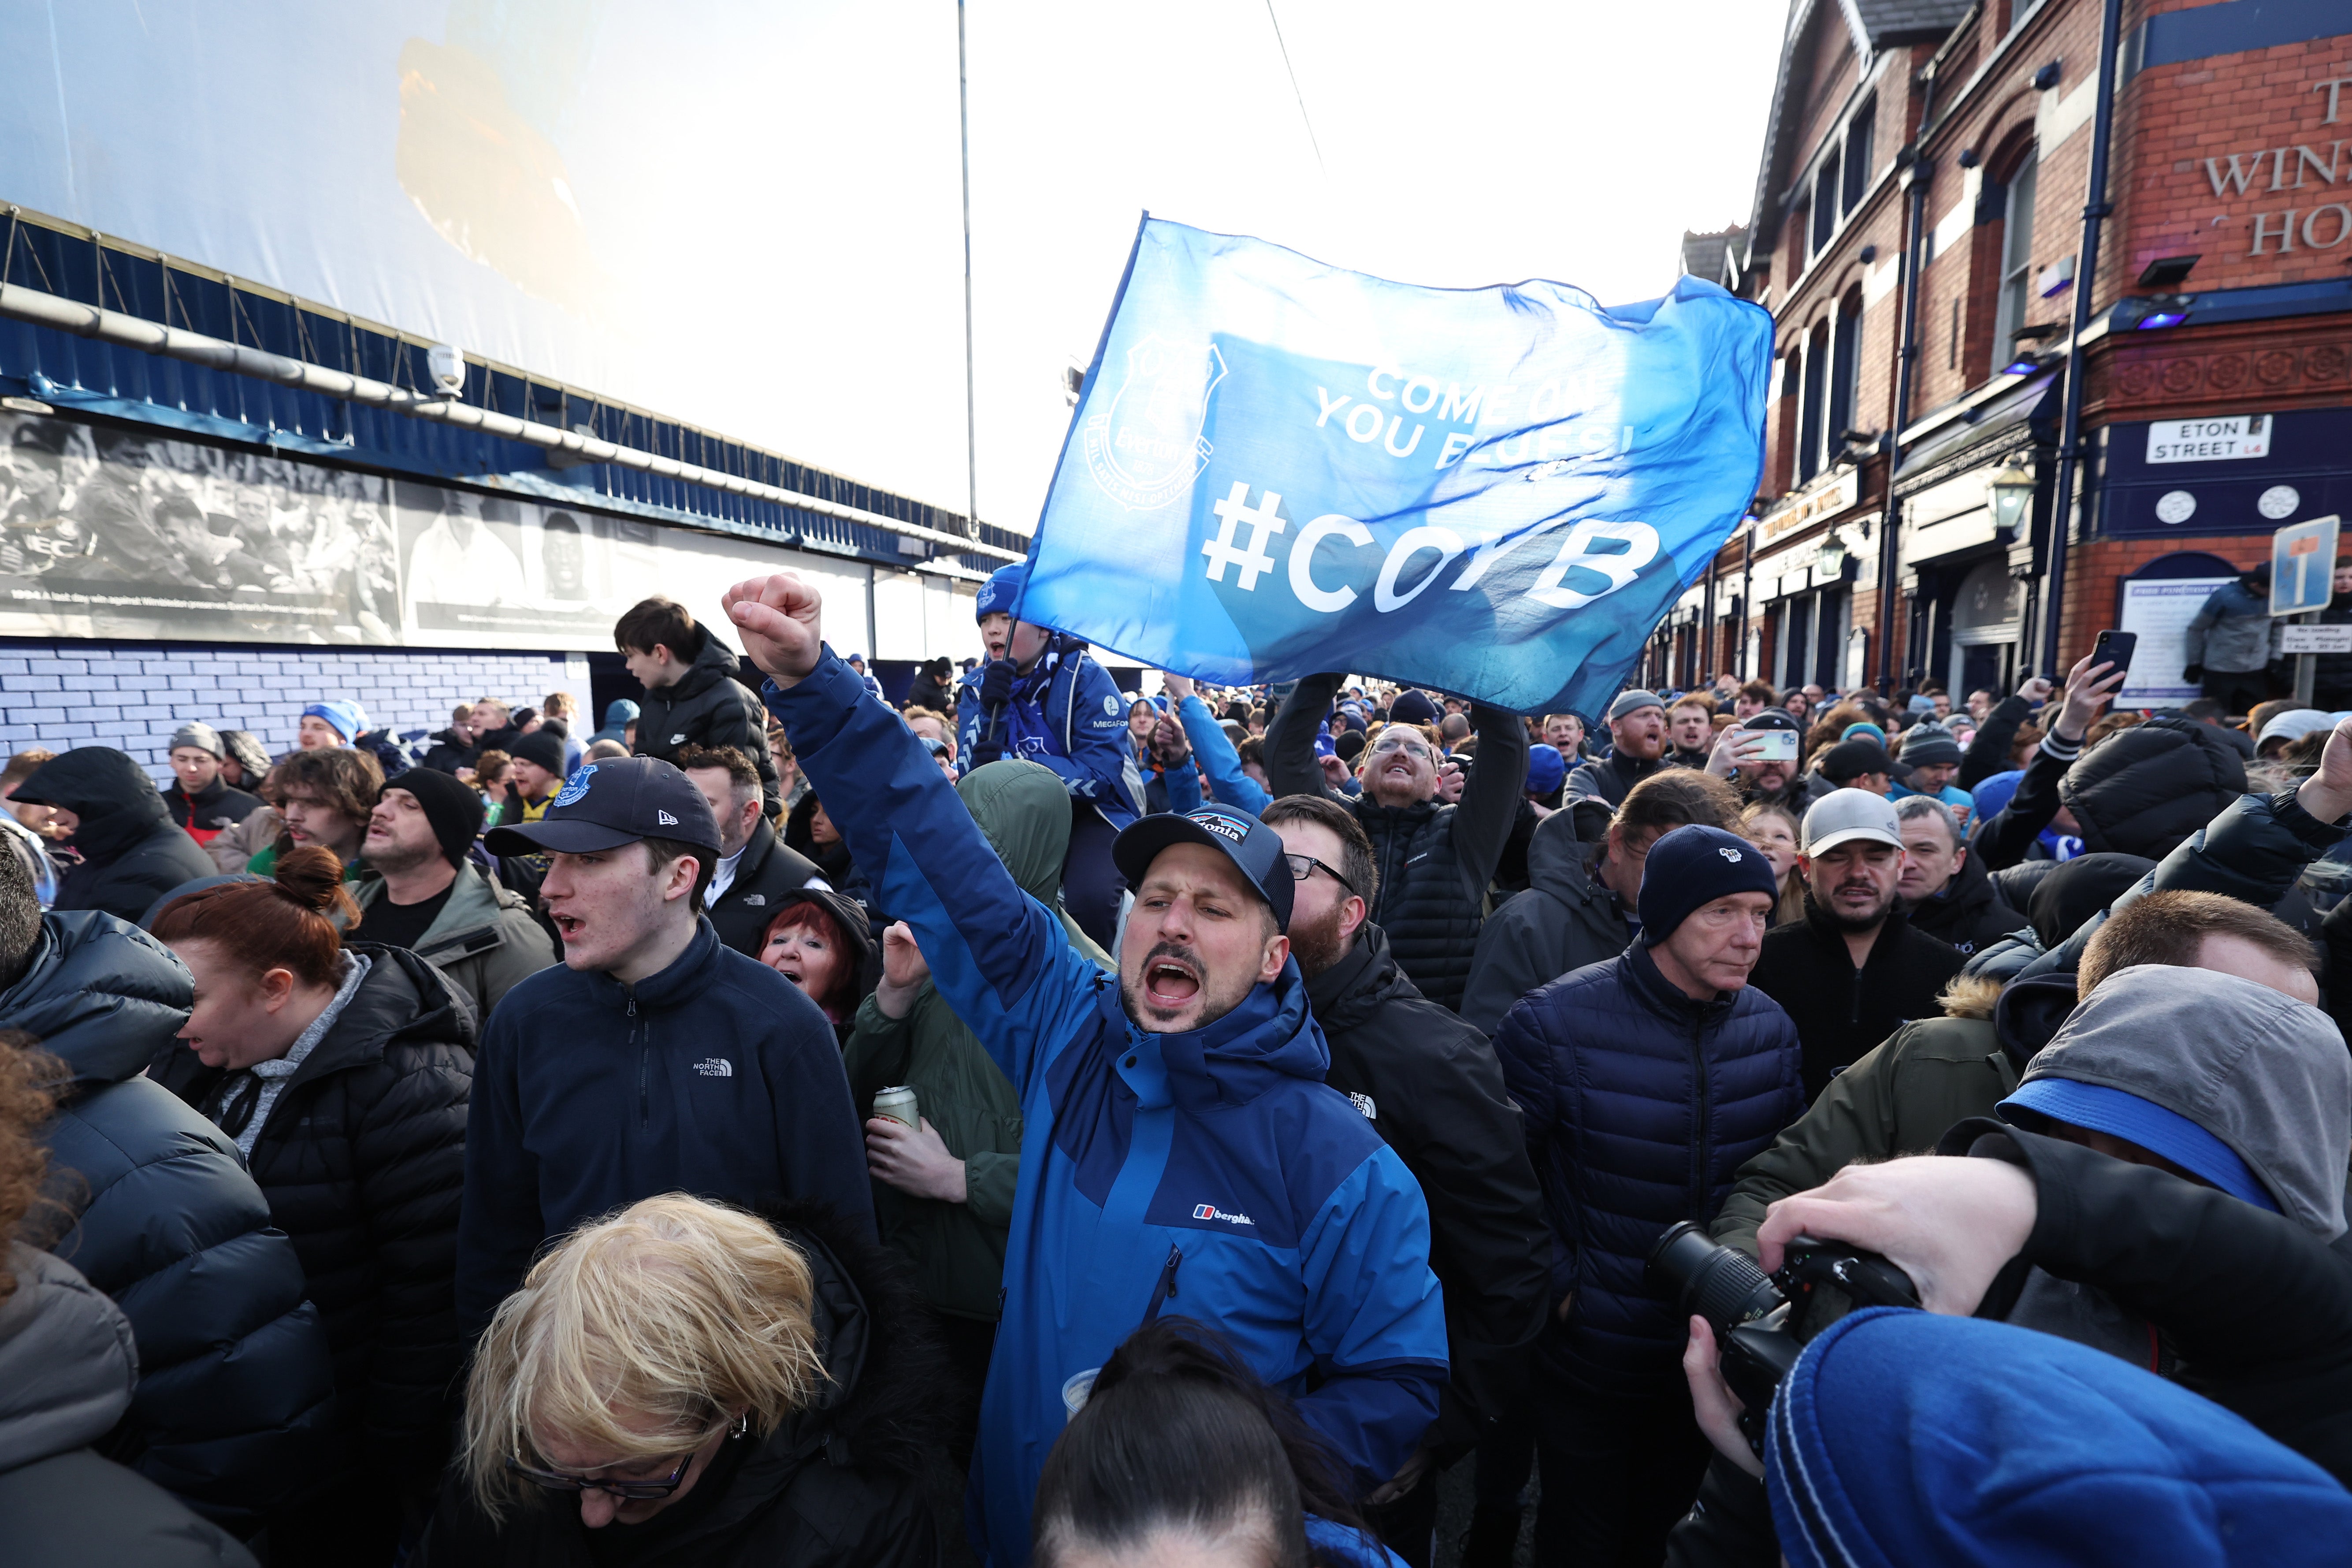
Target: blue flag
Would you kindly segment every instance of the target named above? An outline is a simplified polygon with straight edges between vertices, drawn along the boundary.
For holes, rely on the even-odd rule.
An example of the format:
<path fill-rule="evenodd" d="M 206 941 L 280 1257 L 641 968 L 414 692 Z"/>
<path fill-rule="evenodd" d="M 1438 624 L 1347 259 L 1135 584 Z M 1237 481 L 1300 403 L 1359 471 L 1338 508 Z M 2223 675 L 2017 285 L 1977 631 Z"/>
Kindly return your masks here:
<path fill-rule="evenodd" d="M 1402 285 L 1326 266 L 1280 247 L 1146 217 L 1073 421 L 1035 536 L 1019 616 L 1135 659 L 1220 684 L 1249 684 L 1336 669 L 1423 684 L 1525 712 L 1599 712 L 1620 685 L 1654 628 L 1722 543 L 1757 491 L 1773 326 L 1768 311 L 1688 275 L 1662 300 L 1605 309 L 1579 289 L 1544 281 L 1458 290 Z"/>

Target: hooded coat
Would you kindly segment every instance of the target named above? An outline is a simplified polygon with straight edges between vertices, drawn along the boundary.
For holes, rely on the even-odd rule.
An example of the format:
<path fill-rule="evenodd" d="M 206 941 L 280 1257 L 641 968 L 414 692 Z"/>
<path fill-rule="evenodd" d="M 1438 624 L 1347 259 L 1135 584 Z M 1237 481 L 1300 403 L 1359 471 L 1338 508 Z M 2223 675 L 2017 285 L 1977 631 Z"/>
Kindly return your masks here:
<path fill-rule="evenodd" d="M 132 923 L 163 894 L 188 880 L 216 874 L 211 857 L 174 823 L 162 795 L 133 759 L 111 747 L 76 747 L 36 769 L 13 794 L 17 802 L 63 807 L 75 813 L 80 823 L 68 843 L 82 856 L 81 863 L 64 871 L 54 908 L 59 910 L 99 910 Z"/>
<path fill-rule="evenodd" d="M 257 795 L 228 785 L 225 779 L 215 776 L 212 783 L 191 797 L 176 778 L 162 793 L 173 820 L 200 846 L 209 846 L 225 829 L 234 826 L 254 812 L 267 808 Z"/>
<path fill-rule="evenodd" d="M 640 717 L 640 705 L 627 699 L 616 699 L 607 704 L 604 711 L 603 727 L 589 736 L 588 743 L 592 744 L 598 741 L 609 740 L 625 744 L 627 726 Z"/>
<path fill-rule="evenodd" d="M 885 1088 L 904 1085 L 917 1091 L 919 1116 L 931 1122 L 952 1155 L 965 1161 L 967 1198 L 960 1205 L 910 1195 L 877 1180 L 873 1191 L 881 1237 L 909 1266 L 924 1303 L 953 1316 L 994 1322 L 1001 1308 L 1003 1263 L 1020 1162 L 1023 1120 L 1012 1086 L 985 1048 L 927 979 L 902 1019 L 887 1018 L 871 994 L 862 1003 L 843 1057 L 861 1118 L 870 1117 L 873 1097 Z M 1115 968 L 1060 907 L 1060 884 L 1072 817 L 1062 782 L 1051 771 L 1022 759 L 976 768 L 958 786 L 958 793 L 1021 889 L 1060 918 L 1067 939 L 1108 972 Z"/>
<path fill-rule="evenodd" d="M 685 746 L 734 747 L 751 761 L 761 782 L 765 816 L 772 817 L 783 808 L 780 783 L 767 742 L 764 717 L 757 697 L 734 678 L 740 665 L 738 656 L 707 627 L 701 627 L 702 647 L 672 684 L 646 691 L 636 721 L 635 753 L 674 763 Z"/>
<path fill-rule="evenodd" d="M 369 972 L 316 1047 L 285 1082 L 254 1142 L 249 1164 L 278 1226 L 293 1239 L 333 1356 L 338 1424 L 352 1443 L 349 1459 L 390 1481 L 414 1484 L 432 1477 L 445 1457 L 453 1387 L 464 1358 L 453 1311 L 452 1285 L 475 1032 L 470 1007 L 428 963 L 405 950 L 358 943 L 348 950 L 371 960 Z M 207 1115 L 232 1074 L 205 1066 L 192 1050 L 175 1047 L 149 1069 L 157 1081 Z"/>
<path fill-rule="evenodd" d="M 2178 715 L 2160 714 L 2142 724 L 2116 732 L 2088 751 L 2067 770 L 2057 789 L 2060 799 L 2074 814 L 2087 852 L 2110 851 L 2161 858 L 2246 790 L 2243 758 L 2221 739 L 2217 729 Z"/>
<path fill-rule="evenodd" d="M 88 1564 L 137 1564 L 139 1568 L 253 1568 L 254 1559 L 238 1542 L 152 1482 L 94 1451 L 132 1400 L 138 1365 L 132 1333 L 122 1314 L 68 1264 L 22 1244 L 11 1244 L 0 1259 L 15 1275 L 16 1289 L 0 1302 L 0 1522 L 10 1568 L 81 1568 Z"/>
<path fill-rule="evenodd" d="M 74 1222 L 51 1247 L 120 1306 L 138 1340 L 139 1380 L 130 1408 L 106 1450 L 215 1519 L 246 1530 L 322 1476 L 319 1440 L 328 1428 L 332 1385 L 326 1340 L 298 1257 L 230 1139 L 142 1070 L 174 1047 L 192 1000 L 190 975 L 160 943 L 106 914 L 82 911 L 44 916 L 22 976 L 0 996 L 0 1026 L 32 1034 L 73 1073 L 62 1104 L 44 1131 L 53 1166 L 48 1194 Z"/>
<path fill-rule="evenodd" d="M 1425 997 L 1451 1009 L 1461 1006 L 1485 911 L 1486 892 L 1517 818 L 1530 744 L 1518 717 L 1480 704 L 1472 713 L 1478 756 L 1457 804 L 1444 805 L 1433 798 L 1394 807 L 1378 805 L 1369 793 L 1349 796 L 1327 790 L 1313 753 L 1315 732 L 1343 677 L 1328 674 L 1303 679 L 1278 712 L 1265 738 L 1265 765 L 1272 795 L 1322 794 L 1353 813 L 1370 839 L 1379 876 L 1377 899 L 1368 917 L 1383 928 L 1399 964 Z"/>
<path fill-rule="evenodd" d="M 809 1264 L 814 1286 L 811 1315 L 824 1371 L 815 1403 L 763 1436 L 755 1434 L 724 1445 L 690 1494 L 643 1524 L 585 1529 L 573 1498 L 553 1494 L 526 1500 L 495 1525 L 483 1513 L 454 1466 L 415 1561 L 417 1568 L 933 1568 L 940 1548 L 926 1487 L 934 1459 L 940 1368 L 911 1296 L 881 1249 L 852 1226 L 789 1212 L 768 1215 Z"/>
<path fill-rule="evenodd" d="M 2003 901 L 1979 856 L 1969 852 L 1949 882 L 1937 892 L 1907 907 L 1912 927 L 1948 944 L 1961 955 L 1970 955 L 2028 926 L 2027 918 Z"/>
<path fill-rule="evenodd" d="M 2217 588 L 2208 597 L 2184 632 L 2183 657 L 2185 667 L 2216 672 L 2248 674 L 2263 671 L 2270 663 L 2273 627 L 2266 588 L 2257 588 L 2261 580 L 2249 574 Z"/>
<path fill-rule="evenodd" d="M 1003 713 L 984 710 L 979 696 L 988 666 L 978 667 L 959 681 L 956 699 L 957 757 L 967 769 L 974 765 L 981 747 L 995 744 L 1006 757 L 1015 755 L 1045 766 L 1062 778 L 1070 799 L 1095 806 L 1115 829 L 1129 825 L 1145 808 L 1143 781 L 1128 738 L 1127 707 L 1110 676 L 1082 642 L 1055 633 L 1034 666 L 1013 682 L 1014 700 Z"/>
<path fill-rule="evenodd" d="M 782 894 L 770 920 L 797 903 L 810 903 L 817 906 L 841 932 L 846 943 L 845 959 L 855 984 L 855 996 L 849 1010 L 854 1019 L 858 1004 L 870 994 L 880 976 L 880 947 L 873 933 L 871 918 L 864 906 L 848 895 L 827 888 L 801 888 Z M 849 1018 L 833 1024 L 837 1039 L 846 1042 L 852 1025 Z"/>
<path fill-rule="evenodd" d="M 554 942 L 520 895 L 497 884 L 470 862 L 458 868 L 448 899 L 412 951 L 434 966 L 465 996 L 478 1021 L 486 1020 L 508 992 L 530 975 L 560 962 Z M 363 913 L 383 897 L 383 879 L 373 871 L 363 873 L 350 889 Z"/>
<path fill-rule="evenodd" d="M 1495 1043 L 1542 1186 L 1553 1239 L 1549 1300 L 1574 1296 L 1569 1318 L 1545 1333 L 1538 1354 L 1555 1373 L 1582 1390 L 1612 1397 L 1671 1394 L 1678 1384 L 1686 1322 L 1646 1280 L 1646 1258 L 1670 1225 L 1711 1220 L 1729 1192 L 1736 1171 L 1802 1112 L 1799 1034 L 1780 1007 L 1753 985 L 1699 1003 L 1664 979 L 1647 947 L 1637 943 L 1619 957 L 1584 968 L 1538 989 L 1512 1007 Z"/>
<path fill-rule="evenodd" d="M 1580 968 L 1622 953 L 1633 935 L 1620 899 L 1595 874 L 1606 846 L 1581 843 L 1567 812 L 1542 820 L 1530 838 L 1528 854 L 1529 888 L 1501 904 L 1481 927 L 1460 1010 L 1464 1019 L 1491 1037 L 1513 1005 L 1532 990 Z"/>
<path fill-rule="evenodd" d="M 1523 1393 L 1528 1357 L 1548 1317 L 1550 1249 L 1540 1189 L 1528 1154 L 1518 1108 L 1512 1101 L 1493 1047 L 1480 1028 L 1423 997 L 1396 964 L 1381 928 L 1367 921 L 1336 964 L 1308 981 L 1308 996 L 1331 1053 L 1325 1081 L 1348 1098 L 1418 1181 L 1432 1218 L 1431 1267 L 1444 1290 L 1452 1379 L 1443 1411 L 1427 1441 L 1455 1452 L 1484 1436 Z"/>
<path fill-rule="evenodd" d="M 1100 1365 L 1130 1329 L 1164 1309 L 1217 1326 L 1260 1376 L 1294 1397 L 1302 1415 L 1331 1447 L 1351 1487 L 1367 1493 L 1397 1473 L 1434 1416 L 1447 1372 L 1443 1302 L 1430 1267 L 1427 1210 L 1411 1173 L 1349 1102 L 1322 1081 L 1330 1058 L 1295 962 L 1202 1029 L 1147 1034 L 1125 1016 L 1116 979 L 1068 942 L 1060 920 L 1019 888 L 916 739 L 829 650 L 808 677 L 765 696 L 888 910 L 911 925 L 940 993 L 983 1044 L 1019 1095 L 1024 1134 L 1004 1272 L 1005 1300 L 983 1398 L 971 1489 L 988 1563 L 1016 1564 L 1029 1556 L 1031 1505 L 1046 1453 L 1065 1426 L 1065 1383 Z"/>

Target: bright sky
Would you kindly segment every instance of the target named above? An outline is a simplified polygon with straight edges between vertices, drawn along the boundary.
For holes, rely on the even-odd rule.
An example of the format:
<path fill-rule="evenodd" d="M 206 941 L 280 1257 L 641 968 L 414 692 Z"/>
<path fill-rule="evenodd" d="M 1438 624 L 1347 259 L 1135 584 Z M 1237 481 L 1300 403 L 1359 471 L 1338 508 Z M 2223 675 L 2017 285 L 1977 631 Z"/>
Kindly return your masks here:
<path fill-rule="evenodd" d="M 1056 378 L 1066 357 L 1090 358 L 1140 212 L 1286 244 L 1319 259 L 1407 282 L 1468 287 L 1538 276 L 1580 285 L 1609 303 L 1655 297 L 1672 285 L 1680 234 L 1744 221 L 1749 210 L 1785 9 L 1774 0 L 1679 0 L 1670 6 L 1609 0 L 1451 0 L 1444 7 L 1372 0 L 1275 0 L 1315 142 L 1295 100 L 1265 0 L 1202 0 L 1157 5 L 1061 0 L 970 11 L 981 514 L 1025 530 L 1034 521 L 1068 418 Z M 962 479 L 920 480 L 925 497 L 961 507 Z"/>

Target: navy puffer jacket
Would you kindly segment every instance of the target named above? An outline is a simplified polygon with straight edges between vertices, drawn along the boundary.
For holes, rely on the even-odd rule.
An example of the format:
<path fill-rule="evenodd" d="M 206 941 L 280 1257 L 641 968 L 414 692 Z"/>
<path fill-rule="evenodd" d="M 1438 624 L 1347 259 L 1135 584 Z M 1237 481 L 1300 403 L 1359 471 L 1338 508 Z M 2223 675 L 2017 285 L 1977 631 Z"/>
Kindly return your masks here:
<path fill-rule="evenodd" d="M 292 1242 L 273 1226 L 269 1208 L 232 1141 L 142 1071 L 158 1055 L 173 1051 L 192 1004 L 192 978 L 171 952 L 139 930 L 100 911 L 45 915 L 21 976 L 0 995 L 0 1027 L 31 1033 L 74 1074 L 62 1105 L 43 1132 L 53 1163 L 50 1193 L 74 1224 L 50 1247 L 116 1302 L 132 1325 L 140 1363 L 137 1393 L 105 1450 L 215 1521 L 245 1530 L 323 1477 L 320 1437 L 328 1429 L 331 1387 L 327 1341 Z"/>
<path fill-rule="evenodd" d="M 1753 987 L 1698 1004 L 1664 978 L 1645 946 L 1636 945 L 1620 956 L 1586 966 L 1533 991 L 1510 1009 L 1494 1040 L 1510 1092 L 1521 1110 L 1553 1237 L 1553 1301 L 1575 1292 L 1570 1319 L 1549 1326 L 1541 1351 L 1550 1367 L 1573 1384 L 1602 1394 L 1649 1394 L 1675 1384 L 1685 1331 L 1675 1307 L 1644 1282 L 1646 1257 L 1665 1228 L 1681 1220 L 1709 1222 L 1726 1200 L 1738 1168 L 1803 1112 L 1801 1046 L 1795 1027 L 1775 1002 Z"/>

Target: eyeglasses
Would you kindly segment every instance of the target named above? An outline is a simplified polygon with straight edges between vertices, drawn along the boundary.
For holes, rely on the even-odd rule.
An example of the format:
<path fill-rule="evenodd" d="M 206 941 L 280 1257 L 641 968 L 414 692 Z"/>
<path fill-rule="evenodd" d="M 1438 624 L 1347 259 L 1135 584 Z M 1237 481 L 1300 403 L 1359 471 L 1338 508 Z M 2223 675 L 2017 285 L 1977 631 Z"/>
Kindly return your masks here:
<path fill-rule="evenodd" d="M 1384 734 L 1370 747 L 1374 755 L 1401 750 L 1423 760 L 1430 760 L 1433 754 L 1427 746 L 1417 739 L 1406 734 Z"/>
<path fill-rule="evenodd" d="M 603 1480 L 529 1466 L 509 1456 L 505 1468 L 548 1490 L 572 1493 L 596 1489 L 624 1500 L 644 1500 L 671 1497 L 684 1483 L 684 1478 L 694 1458 L 692 1450 L 681 1458 L 666 1480 Z"/>
<path fill-rule="evenodd" d="M 1282 857 L 1289 868 L 1295 881 L 1307 881 L 1316 870 L 1320 869 L 1353 894 L 1360 892 L 1341 873 L 1313 857 L 1301 854 L 1286 853 Z"/>

